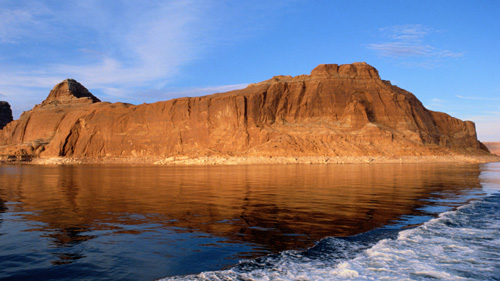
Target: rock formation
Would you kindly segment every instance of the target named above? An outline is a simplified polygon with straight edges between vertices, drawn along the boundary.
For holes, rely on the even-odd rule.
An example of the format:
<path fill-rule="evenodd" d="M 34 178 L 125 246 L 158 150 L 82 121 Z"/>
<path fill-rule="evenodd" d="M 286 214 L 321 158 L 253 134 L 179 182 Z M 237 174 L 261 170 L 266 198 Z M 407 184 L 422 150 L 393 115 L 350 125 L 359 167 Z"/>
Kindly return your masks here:
<path fill-rule="evenodd" d="M 266 81 L 250 85 L 244 89 L 201 97 L 172 99 L 168 101 L 137 105 L 101 102 L 76 81 L 69 79 L 58 84 L 50 93 L 47 99 L 0 131 L 0 155 L 27 155 L 35 157 L 109 158 L 116 157 L 139 159 L 158 159 L 181 156 L 194 157 L 206 156 L 263 157 L 303 157 L 382 156 L 387 157 L 464 154 L 488 154 L 477 138 L 474 122 L 458 120 L 444 113 L 427 110 L 414 95 L 380 78 L 377 70 L 366 63 L 355 63 L 345 65 L 327 64 L 316 67 L 310 75 L 290 76 L 278 76 Z"/>
<path fill-rule="evenodd" d="M 55 86 L 50 92 L 48 97 L 42 102 L 41 106 L 51 105 L 51 104 L 84 103 L 91 103 L 100 102 L 100 100 L 93 95 L 82 85 L 73 79 L 66 79 L 60 83 Z"/>
<path fill-rule="evenodd" d="M 12 121 L 13 121 L 13 117 L 11 108 L 9 103 L 4 101 L 0 101 L 0 130 L 6 125 Z"/>
<path fill-rule="evenodd" d="M 484 144 L 491 153 L 495 154 L 500 156 L 500 142 L 485 142 Z"/>

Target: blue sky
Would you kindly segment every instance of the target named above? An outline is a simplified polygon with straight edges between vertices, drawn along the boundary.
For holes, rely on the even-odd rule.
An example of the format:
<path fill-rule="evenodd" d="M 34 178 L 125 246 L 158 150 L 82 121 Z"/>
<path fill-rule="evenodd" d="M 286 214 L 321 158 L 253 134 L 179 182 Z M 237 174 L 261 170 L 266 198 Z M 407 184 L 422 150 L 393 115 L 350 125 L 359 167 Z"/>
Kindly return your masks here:
<path fill-rule="evenodd" d="M 147 103 L 184 96 L 197 96 L 235 89 L 279 75 L 308 74 L 317 65 L 323 63 L 345 64 L 364 60 L 378 69 L 381 77 L 415 94 L 428 109 L 445 112 L 455 117 L 476 122 L 480 141 L 500 141 L 500 0 L 465 1 L 389 0 L 269 1 L 192 1 L 186 0 L 162 1 L 106 0 L 68 1 L 0 0 L 0 99 L 11 103 L 16 118 L 43 100 L 55 84 L 67 78 L 75 78 L 102 100 L 114 102 Z"/>

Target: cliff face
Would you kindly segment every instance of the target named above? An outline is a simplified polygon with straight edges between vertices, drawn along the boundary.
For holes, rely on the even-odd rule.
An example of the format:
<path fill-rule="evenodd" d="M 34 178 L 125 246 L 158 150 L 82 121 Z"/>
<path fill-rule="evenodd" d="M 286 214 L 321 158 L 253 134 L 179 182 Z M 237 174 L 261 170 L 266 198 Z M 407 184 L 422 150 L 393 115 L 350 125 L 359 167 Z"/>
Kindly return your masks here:
<path fill-rule="evenodd" d="M 6 125 L 12 121 L 13 121 L 13 117 L 11 108 L 9 103 L 4 101 L 0 101 L 0 130 Z"/>
<path fill-rule="evenodd" d="M 381 155 L 390 157 L 420 155 L 443 155 L 451 152 L 464 153 L 482 153 L 481 144 L 477 139 L 474 122 L 458 120 L 446 114 L 427 110 L 414 95 L 381 79 L 376 69 L 365 63 L 355 63 L 346 65 L 319 65 L 309 75 L 291 76 L 278 76 L 266 81 L 251 85 L 244 89 L 202 97 L 184 98 L 150 104 L 136 105 L 117 103 L 113 104 L 101 102 L 74 80 L 65 80 L 54 88 L 46 100 L 0 131 L 0 154 L 31 155 L 45 157 L 57 156 L 78 157 L 127 157 L 214 156 L 348 156 Z"/>

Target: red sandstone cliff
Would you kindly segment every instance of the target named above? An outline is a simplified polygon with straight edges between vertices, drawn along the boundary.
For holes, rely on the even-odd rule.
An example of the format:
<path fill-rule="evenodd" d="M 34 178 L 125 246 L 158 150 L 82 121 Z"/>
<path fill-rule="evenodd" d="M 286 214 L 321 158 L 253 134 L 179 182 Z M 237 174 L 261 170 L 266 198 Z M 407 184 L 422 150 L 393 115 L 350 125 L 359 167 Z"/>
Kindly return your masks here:
<path fill-rule="evenodd" d="M 311 156 L 384 156 L 391 157 L 425 155 L 474 154 L 488 154 L 486 149 L 477 139 L 474 122 L 458 120 L 444 113 L 428 111 L 414 95 L 381 79 L 376 69 L 365 63 L 319 65 L 308 75 L 292 76 L 278 76 L 266 81 L 251 85 L 244 89 L 201 97 L 177 99 L 150 104 L 136 105 L 101 102 L 74 80 L 66 80 L 55 87 L 45 101 L 6 126 L 0 133 L 0 155 L 31 155 L 37 157 L 101 157 L 162 158 L 174 156 L 263 156 L 267 157 L 282 156 L 294 157 Z"/>

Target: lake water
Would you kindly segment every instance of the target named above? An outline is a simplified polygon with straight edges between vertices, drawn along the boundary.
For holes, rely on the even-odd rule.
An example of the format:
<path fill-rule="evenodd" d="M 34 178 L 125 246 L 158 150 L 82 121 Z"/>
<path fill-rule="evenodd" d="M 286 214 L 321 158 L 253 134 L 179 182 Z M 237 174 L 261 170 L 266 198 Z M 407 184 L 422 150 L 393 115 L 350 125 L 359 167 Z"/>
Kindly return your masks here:
<path fill-rule="evenodd" d="M 368 280 L 388 279 L 397 280 L 500 280 L 500 163 L 484 164 L 393 164 L 218 166 L 195 167 L 131 166 L 85 165 L 79 166 L 0 166 L 0 280 L 153 280 L 161 278 L 180 280 L 329 280 L 337 279 Z"/>

